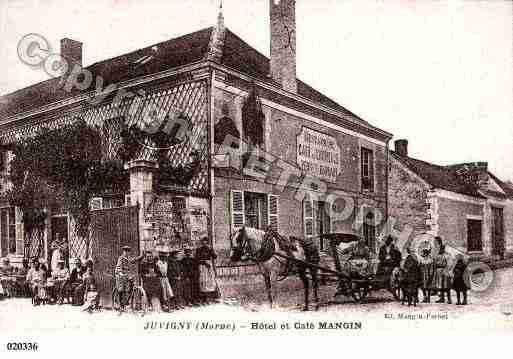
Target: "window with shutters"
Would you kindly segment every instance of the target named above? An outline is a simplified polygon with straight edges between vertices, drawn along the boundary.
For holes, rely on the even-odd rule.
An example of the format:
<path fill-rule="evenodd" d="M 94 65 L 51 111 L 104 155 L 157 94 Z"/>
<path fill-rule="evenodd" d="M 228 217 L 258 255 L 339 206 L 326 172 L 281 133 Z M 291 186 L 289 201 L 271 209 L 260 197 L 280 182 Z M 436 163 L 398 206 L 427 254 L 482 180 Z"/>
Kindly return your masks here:
<path fill-rule="evenodd" d="M 232 191 L 231 196 L 231 214 L 232 228 L 238 228 L 245 226 L 263 230 L 270 226 L 276 230 L 279 230 L 279 196 L 245 191 Z"/>
<path fill-rule="evenodd" d="M 245 225 L 244 196 L 244 192 L 240 191 L 232 190 L 231 193 L 231 199 L 230 203 L 231 207 L 231 226 L 235 229 L 243 227 Z"/>
<path fill-rule="evenodd" d="M 373 151 L 369 149 L 362 147 L 361 150 L 361 187 L 362 191 L 374 192 L 374 158 Z"/>
<path fill-rule="evenodd" d="M 259 229 L 265 229 L 267 225 L 266 212 L 267 214 L 267 202 L 266 204 L 267 196 L 261 193 L 245 192 L 244 194 L 245 216 L 245 222 L 246 226 Z"/>
<path fill-rule="evenodd" d="M 467 219 L 467 231 L 468 251 L 470 252 L 474 251 L 479 252 L 483 250 L 482 239 L 482 220 Z"/>
<path fill-rule="evenodd" d="M 279 197 L 275 195 L 268 195 L 268 225 L 273 229 L 277 231 L 279 231 Z"/>

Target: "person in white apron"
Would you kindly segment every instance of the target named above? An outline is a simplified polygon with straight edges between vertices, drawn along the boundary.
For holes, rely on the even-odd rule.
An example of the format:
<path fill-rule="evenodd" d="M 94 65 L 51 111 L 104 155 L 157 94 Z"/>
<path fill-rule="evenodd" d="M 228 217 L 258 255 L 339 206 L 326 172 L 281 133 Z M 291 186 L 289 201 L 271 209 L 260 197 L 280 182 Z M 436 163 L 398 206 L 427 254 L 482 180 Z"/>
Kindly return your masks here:
<path fill-rule="evenodd" d="M 218 297 L 218 292 L 215 271 L 215 265 L 214 261 L 217 257 L 215 251 L 210 247 L 208 238 L 204 237 L 201 242 L 202 244 L 196 251 L 196 259 L 199 265 L 199 288 L 200 300 L 205 304 Z"/>
<path fill-rule="evenodd" d="M 162 306 L 164 311 L 169 311 L 171 304 L 171 302 L 174 298 L 174 294 L 171 287 L 168 277 L 169 267 L 167 257 L 165 252 L 159 252 L 159 258 L 156 263 L 158 271 L 158 275 L 160 279 L 160 283 L 162 288 Z"/>

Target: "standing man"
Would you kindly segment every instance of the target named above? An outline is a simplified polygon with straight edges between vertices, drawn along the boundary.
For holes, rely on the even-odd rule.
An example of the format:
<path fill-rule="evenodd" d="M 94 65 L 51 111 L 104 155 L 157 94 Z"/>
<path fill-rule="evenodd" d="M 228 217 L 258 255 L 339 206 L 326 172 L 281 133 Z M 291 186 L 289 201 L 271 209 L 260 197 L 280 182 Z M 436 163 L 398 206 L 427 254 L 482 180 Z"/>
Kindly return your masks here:
<path fill-rule="evenodd" d="M 395 268 L 400 266 L 402 258 L 401 252 L 397 249 L 393 242 L 393 236 L 388 236 L 385 241 L 385 244 L 381 247 L 379 251 L 379 255 L 378 274 L 385 275 L 383 274 L 390 275 Z"/>
<path fill-rule="evenodd" d="M 192 255 L 192 249 L 188 248 L 184 248 L 184 257 L 181 261 L 182 277 L 182 291 L 184 303 L 187 306 L 193 306 L 197 305 L 198 281 L 198 265 L 196 259 Z"/>
<path fill-rule="evenodd" d="M 122 246 L 122 253 L 118 259 L 115 269 L 115 284 L 117 289 L 118 297 L 118 301 L 120 305 L 120 310 L 124 311 L 127 304 L 128 293 L 130 289 L 129 282 L 129 266 L 134 263 L 142 259 L 143 255 L 134 258 L 129 256 L 131 249 L 129 246 Z"/>
<path fill-rule="evenodd" d="M 140 264 L 140 273 L 142 278 L 143 286 L 147 296 L 149 306 L 153 311 L 153 298 L 157 297 L 161 303 L 162 307 L 162 291 L 160 286 L 160 282 L 158 276 L 158 270 L 155 259 L 151 251 L 147 250 L 145 253 L 145 257 L 142 260 Z"/>
<path fill-rule="evenodd" d="M 182 267 L 181 263 L 178 258 L 179 250 L 172 250 L 170 253 L 168 263 L 168 277 L 172 290 L 174 294 L 174 309 L 183 309 L 182 304 L 183 297 L 182 294 L 182 287 L 181 283 L 182 279 Z"/>
<path fill-rule="evenodd" d="M 200 299 L 203 304 L 208 304 L 212 300 L 217 298 L 217 285 L 215 275 L 214 260 L 218 257 L 209 244 L 208 238 L 204 237 L 201 241 L 201 245 L 196 252 L 196 256 L 199 266 L 199 291 Z"/>

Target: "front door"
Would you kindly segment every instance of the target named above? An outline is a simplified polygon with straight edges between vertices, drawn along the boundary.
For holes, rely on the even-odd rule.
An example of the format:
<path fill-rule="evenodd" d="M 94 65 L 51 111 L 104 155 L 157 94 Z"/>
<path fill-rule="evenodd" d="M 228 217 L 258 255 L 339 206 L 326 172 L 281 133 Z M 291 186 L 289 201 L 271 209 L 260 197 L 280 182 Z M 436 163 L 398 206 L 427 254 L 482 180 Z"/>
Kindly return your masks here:
<path fill-rule="evenodd" d="M 50 239 L 47 244 L 48 252 L 47 254 L 48 262 L 51 262 L 52 254 L 53 250 L 51 248 L 51 244 L 57 239 L 61 240 L 63 239 L 68 240 L 68 220 L 67 216 L 63 215 L 64 216 L 56 216 L 51 218 L 51 235 Z M 68 263 L 68 258 L 64 258 L 65 262 Z"/>
<path fill-rule="evenodd" d="M 329 205 L 327 202 L 323 202 L 319 201 L 320 202 L 314 202 L 315 208 L 314 208 L 316 223 L 316 234 L 320 239 L 319 246 L 320 244 L 320 251 L 325 250 L 326 243 L 324 243 L 323 238 L 323 234 L 330 233 L 331 228 L 331 223 L 329 213 Z"/>
<path fill-rule="evenodd" d="M 503 209 L 496 207 L 492 207 L 492 254 L 501 258 L 504 258 L 505 247 L 504 238 L 504 228 L 503 213 Z"/>

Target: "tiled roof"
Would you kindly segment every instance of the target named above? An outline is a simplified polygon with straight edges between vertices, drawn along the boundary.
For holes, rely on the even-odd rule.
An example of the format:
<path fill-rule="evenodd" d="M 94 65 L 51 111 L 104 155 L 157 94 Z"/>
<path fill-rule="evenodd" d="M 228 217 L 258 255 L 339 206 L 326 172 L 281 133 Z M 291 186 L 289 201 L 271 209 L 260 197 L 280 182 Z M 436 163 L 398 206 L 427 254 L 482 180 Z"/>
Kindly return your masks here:
<path fill-rule="evenodd" d="M 211 36 L 214 28 L 210 27 L 205 29 L 157 44 L 123 55 L 96 63 L 87 67 L 94 77 L 99 76 L 103 77 L 103 86 L 155 73 L 204 60 L 209 50 Z M 55 78 L 19 90 L 10 94 L 0 97 L 0 121 L 5 118 L 68 98 L 77 95 L 80 91 L 75 89 L 72 93 L 68 93 L 59 87 L 60 78 Z M 221 64 L 265 81 L 273 82 L 269 77 L 269 59 L 257 51 L 227 28 Z M 308 99 L 344 113 L 349 114 L 360 121 L 365 122 L 337 103 L 298 79 L 298 94 Z"/>
<path fill-rule="evenodd" d="M 513 185 L 506 183 L 501 180 L 491 173 L 488 174 L 492 177 L 492 178 L 499 186 L 504 192 L 507 197 L 511 199 L 513 199 Z"/>
<path fill-rule="evenodd" d="M 265 81 L 271 81 L 270 76 L 270 60 L 265 56 L 256 50 L 235 34 L 227 29 L 225 39 L 222 64 L 229 67 L 258 78 Z M 298 79 L 297 82 L 298 90 L 298 94 L 306 98 L 351 116 L 363 122 L 366 122 L 336 102 Z"/>
<path fill-rule="evenodd" d="M 96 63 L 85 68 L 95 77 L 100 76 L 104 79 L 103 86 L 143 76 L 203 60 L 208 48 L 213 27 L 211 27 L 190 34 L 160 43 L 123 55 Z M 22 89 L 10 94 L 0 97 L 0 119 L 7 117 L 59 101 L 77 94 L 78 90 L 74 90 L 71 94 L 58 87 L 61 78 L 55 78 Z M 151 57 L 148 62 L 143 61 Z"/>
<path fill-rule="evenodd" d="M 477 190 L 465 184 L 457 174 L 455 168 L 450 166 L 440 166 L 409 157 L 400 156 L 397 152 L 391 151 L 392 155 L 400 162 L 430 185 L 436 188 L 480 198 L 484 198 Z"/>

